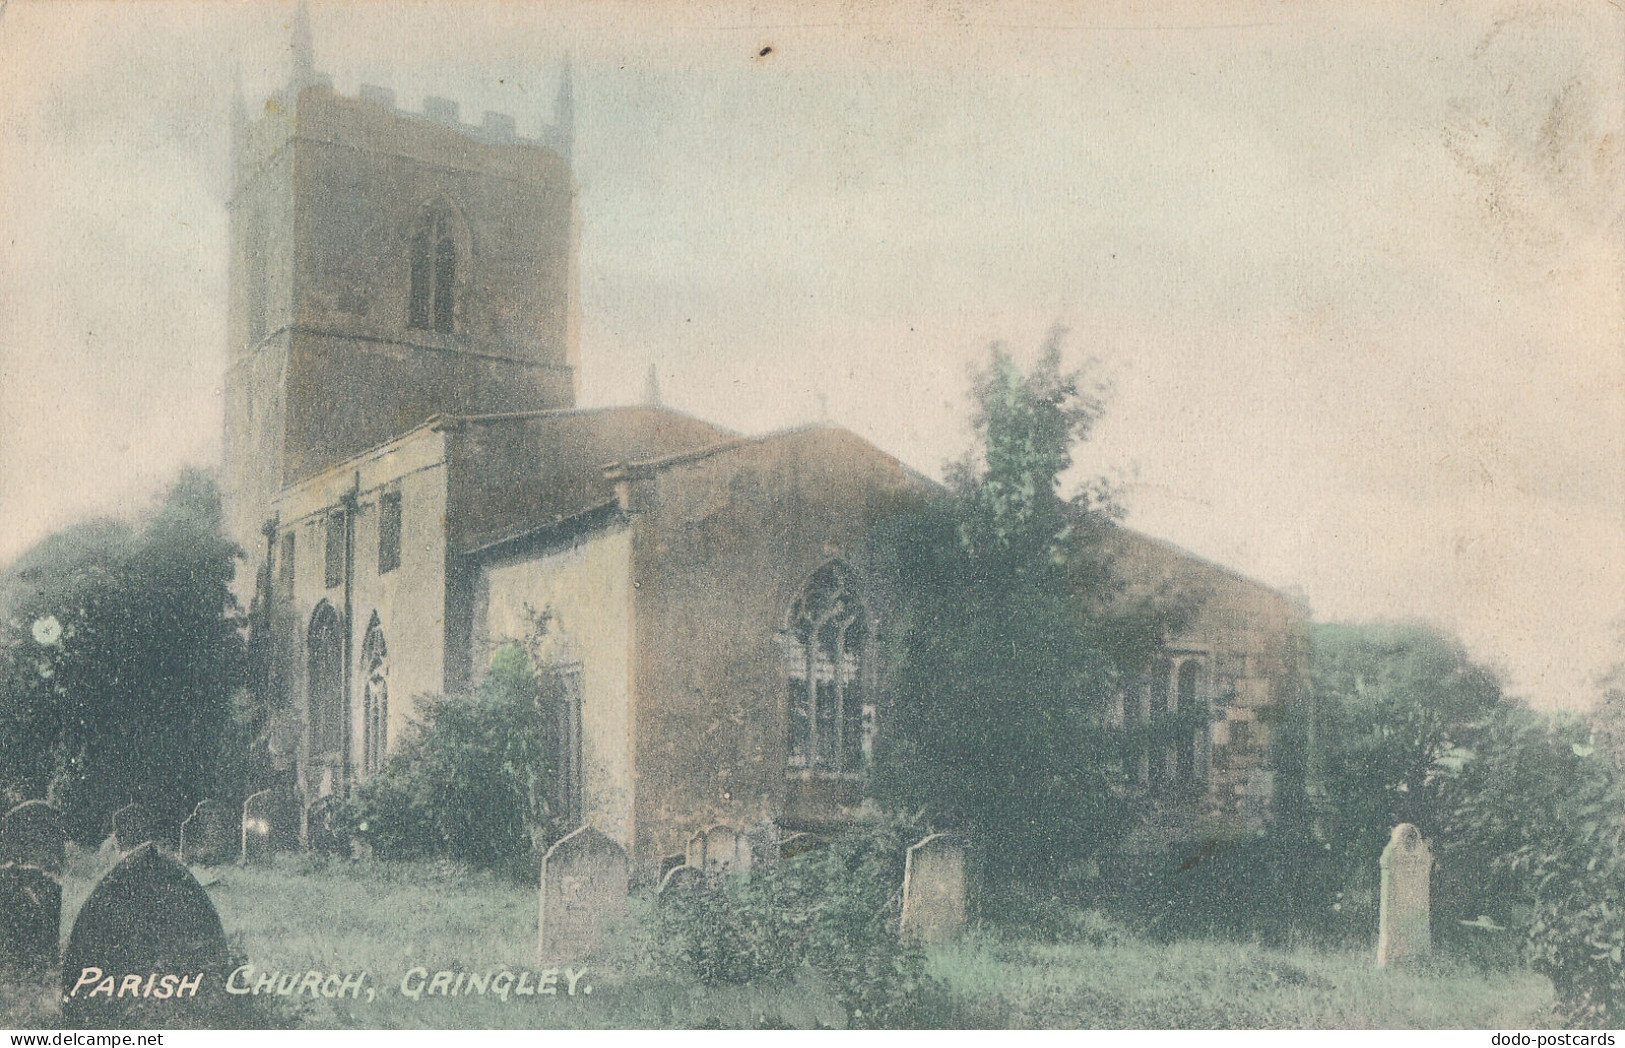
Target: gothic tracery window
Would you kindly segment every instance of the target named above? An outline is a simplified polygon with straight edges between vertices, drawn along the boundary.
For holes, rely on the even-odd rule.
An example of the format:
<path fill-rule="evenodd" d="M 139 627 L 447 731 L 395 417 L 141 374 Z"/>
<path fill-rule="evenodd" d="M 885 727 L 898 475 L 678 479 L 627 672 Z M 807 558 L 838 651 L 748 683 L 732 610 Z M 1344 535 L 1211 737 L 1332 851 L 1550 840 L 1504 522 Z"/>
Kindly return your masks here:
<path fill-rule="evenodd" d="M 364 683 L 363 702 L 363 743 L 362 766 L 364 773 L 370 774 L 382 769 L 387 755 L 388 735 L 388 655 L 387 646 L 378 616 L 375 612 L 370 622 L 362 647 L 361 665 Z"/>
<path fill-rule="evenodd" d="M 409 303 L 409 323 L 412 328 L 447 333 L 454 331 L 458 251 L 452 215 L 446 209 L 436 209 L 426 217 L 414 234 L 411 245 L 411 281 Z"/>
<path fill-rule="evenodd" d="M 816 572 L 791 609 L 787 629 L 779 635 L 786 669 L 789 722 L 788 757 L 790 766 L 830 772 L 858 772 L 867 764 L 872 746 L 874 708 L 864 691 L 863 660 L 871 629 L 868 615 L 852 591 L 844 564 L 830 564 Z"/>
<path fill-rule="evenodd" d="M 343 685 L 344 664 L 342 626 L 338 613 L 330 603 L 322 601 L 313 614 L 307 635 L 307 684 L 310 749 L 314 755 L 338 750 L 342 748 L 344 720 Z"/>

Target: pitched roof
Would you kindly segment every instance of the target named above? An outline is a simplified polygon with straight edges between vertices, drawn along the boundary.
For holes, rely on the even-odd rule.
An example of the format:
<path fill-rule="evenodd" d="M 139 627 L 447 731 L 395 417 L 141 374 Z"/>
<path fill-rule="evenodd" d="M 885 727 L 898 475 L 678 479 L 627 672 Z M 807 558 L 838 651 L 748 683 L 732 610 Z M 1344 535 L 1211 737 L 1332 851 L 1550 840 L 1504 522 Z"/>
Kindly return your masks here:
<path fill-rule="evenodd" d="M 445 418 L 442 425 L 455 432 L 448 530 L 453 548 L 466 553 L 522 532 L 551 525 L 599 507 L 614 496 L 604 477 L 604 468 L 611 464 L 660 459 L 701 451 L 737 440 L 736 434 L 678 412 L 656 407 L 636 406 Z"/>

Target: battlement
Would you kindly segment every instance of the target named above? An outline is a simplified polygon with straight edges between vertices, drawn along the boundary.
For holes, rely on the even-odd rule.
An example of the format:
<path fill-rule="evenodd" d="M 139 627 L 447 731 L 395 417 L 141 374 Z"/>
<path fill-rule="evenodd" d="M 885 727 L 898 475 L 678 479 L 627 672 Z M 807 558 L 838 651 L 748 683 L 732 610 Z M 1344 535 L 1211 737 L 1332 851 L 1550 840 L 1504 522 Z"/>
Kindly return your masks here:
<path fill-rule="evenodd" d="M 483 112 L 481 122 L 477 124 L 463 122 L 460 117 L 460 105 L 454 100 L 436 96 L 424 96 L 421 110 L 416 112 L 399 108 L 393 89 L 371 84 L 361 84 L 357 96 L 360 100 L 379 107 L 398 116 L 429 122 L 453 129 L 483 143 L 494 145 L 541 145 L 566 155 L 572 129 L 568 125 L 542 122 L 534 138 L 518 134 L 516 118 L 511 114 L 488 110 Z"/>
<path fill-rule="evenodd" d="M 421 111 L 399 109 L 393 89 L 373 84 L 361 84 L 356 96 L 341 95 L 334 87 L 331 77 L 315 69 L 313 37 L 306 4 L 301 0 L 293 25 L 291 77 L 284 87 L 267 98 L 262 115 L 251 120 L 239 83 L 233 103 L 233 131 L 239 184 L 273 159 L 294 134 L 308 131 L 304 120 L 295 116 L 308 89 L 317 88 L 314 109 L 323 114 L 318 120 L 341 134 L 359 132 L 362 125 L 392 126 L 375 118 L 390 117 L 422 125 L 448 129 L 485 146 L 536 146 L 550 150 L 569 163 L 573 138 L 573 93 L 570 67 L 566 62 L 555 100 L 552 122 L 541 122 L 534 137 L 520 136 L 514 115 L 486 110 L 478 124 L 464 123 L 457 101 L 439 96 L 424 96 Z M 337 118 L 341 128 L 331 122 L 340 110 L 348 109 L 353 116 Z M 429 138 L 439 138 L 443 151 L 449 140 L 429 132 Z M 372 119 L 359 114 L 372 109 Z M 394 135 L 404 129 L 394 123 Z"/>

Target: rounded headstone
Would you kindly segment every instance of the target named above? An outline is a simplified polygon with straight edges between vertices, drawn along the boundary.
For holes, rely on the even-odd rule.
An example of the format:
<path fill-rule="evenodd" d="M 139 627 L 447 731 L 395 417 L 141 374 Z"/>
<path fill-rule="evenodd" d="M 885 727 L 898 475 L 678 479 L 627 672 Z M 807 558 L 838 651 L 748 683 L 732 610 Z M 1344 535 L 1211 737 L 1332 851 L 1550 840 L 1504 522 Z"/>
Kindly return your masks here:
<path fill-rule="evenodd" d="M 343 816 L 343 803 L 334 795 L 328 795 L 317 800 L 308 807 L 306 815 L 307 841 L 311 850 L 321 854 L 348 856 L 350 852 L 349 832 Z"/>
<path fill-rule="evenodd" d="M 35 866 L 8 863 L 0 865 L 0 971 L 12 973 L 32 973 L 46 970 L 54 966 L 57 959 L 62 898 L 61 887 L 55 877 Z"/>
<path fill-rule="evenodd" d="M 902 937 L 931 942 L 949 940 L 962 930 L 967 920 L 968 900 L 965 844 L 959 838 L 946 834 L 932 834 L 909 848 L 906 857 L 900 931 Z"/>
<path fill-rule="evenodd" d="M 236 854 L 238 843 L 235 811 L 231 806 L 211 799 L 199 800 L 191 815 L 183 822 L 181 829 L 181 860 L 190 865 L 218 865 L 232 861 Z"/>
<path fill-rule="evenodd" d="M 42 800 L 31 800 L 13 807 L 0 821 L 0 864 L 8 863 L 35 866 L 54 876 L 60 876 L 64 868 L 66 836 L 60 814 L 54 807 Z"/>
<path fill-rule="evenodd" d="M 748 873 L 752 865 L 752 853 L 749 840 L 727 825 L 717 824 L 693 834 L 689 840 L 686 852 L 686 864 L 706 870 Z"/>
<path fill-rule="evenodd" d="M 253 794 L 244 803 L 241 831 L 242 861 L 250 864 L 268 862 L 275 853 L 296 850 L 299 846 L 300 806 L 293 796 L 285 791 L 272 789 Z"/>
<path fill-rule="evenodd" d="M 629 864 L 625 850 L 618 843 L 592 826 L 584 826 L 560 839 L 544 855 L 541 872 L 538 957 L 544 966 L 557 966 L 595 955 L 602 942 L 604 921 L 626 910 L 629 882 Z"/>
<path fill-rule="evenodd" d="M 779 843 L 779 854 L 782 859 L 787 859 L 822 848 L 826 843 L 824 838 L 808 832 L 798 832 L 782 838 Z"/>
<path fill-rule="evenodd" d="M 230 969 L 229 952 L 220 919 L 209 897 L 185 867 L 149 842 L 129 854 L 95 886 L 75 919 L 62 962 L 62 1017 L 68 1026 L 157 1028 L 219 1026 L 232 1005 L 223 988 Z"/>
<path fill-rule="evenodd" d="M 1430 952 L 1432 946 L 1430 888 L 1433 860 L 1430 849 L 1417 827 L 1407 822 L 1395 826 L 1379 861 L 1381 875 L 1377 964 L 1382 966 Z"/>
<path fill-rule="evenodd" d="M 703 870 L 686 864 L 674 867 L 668 871 L 662 879 L 659 889 L 660 898 L 674 897 L 700 890 L 704 885 L 706 879 Z"/>

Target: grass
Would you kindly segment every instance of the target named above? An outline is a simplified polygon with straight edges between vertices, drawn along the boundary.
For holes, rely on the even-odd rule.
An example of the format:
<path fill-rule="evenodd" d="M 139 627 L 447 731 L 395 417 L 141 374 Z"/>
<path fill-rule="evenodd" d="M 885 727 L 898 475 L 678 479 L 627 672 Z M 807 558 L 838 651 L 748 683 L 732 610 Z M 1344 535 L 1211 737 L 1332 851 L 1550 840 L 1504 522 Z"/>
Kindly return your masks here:
<path fill-rule="evenodd" d="M 590 1028 L 814 1027 L 844 1025 L 843 1010 L 809 973 L 790 982 L 710 988 L 660 967 L 636 911 L 618 932 L 611 956 L 579 977 L 572 997 L 561 974 L 556 995 L 411 997 L 401 993 L 402 977 L 414 969 L 476 973 L 546 971 L 536 957 L 537 891 L 530 885 L 445 864 L 330 861 L 302 855 L 281 857 L 271 868 L 228 867 L 199 871 L 235 950 L 262 972 L 367 974 L 362 999 L 269 997 L 259 1000 L 258 1022 L 318 1028 Z M 984 929 L 928 951 L 929 968 L 950 994 L 944 1023 L 1006 1028 L 1527 1028 L 1553 1025 L 1551 984 L 1525 971 L 1487 972 L 1443 957 L 1397 971 L 1374 969 L 1370 951 L 1274 950 L 1254 944 L 1204 940 L 1153 945 L 1091 915 L 1055 941 Z M 48 1028 L 56 1025 L 56 992 L 48 982 L 0 982 L 0 1027 Z M 63 934 L 112 856 L 75 849 L 65 878 Z"/>
<path fill-rule="evenodd" d="M 982 1024 L 1006 1028 L 1261 1029 L 1529 1028 L 1555 1026 L 1550 982 L 1527 971 L 1487 972 L 1441 957 L 1400 969 L 1376 969 L 1370 951 L 1273 950 L 1255 944 L 1204 940 L 1153 944 L 1127 937 L 1105 942 L 1034 943 L 982 932 L 931 952 L 930 968 L 956 998 L 965 999 Z"/>

